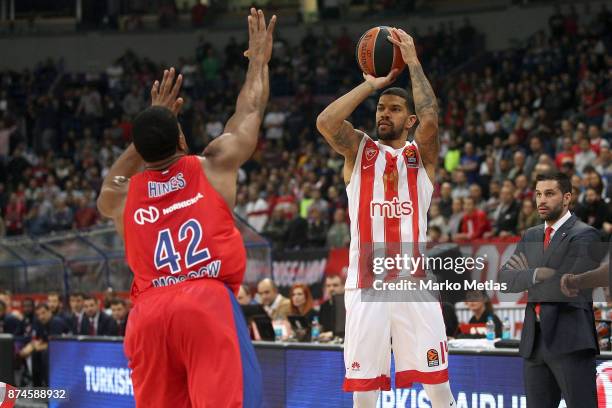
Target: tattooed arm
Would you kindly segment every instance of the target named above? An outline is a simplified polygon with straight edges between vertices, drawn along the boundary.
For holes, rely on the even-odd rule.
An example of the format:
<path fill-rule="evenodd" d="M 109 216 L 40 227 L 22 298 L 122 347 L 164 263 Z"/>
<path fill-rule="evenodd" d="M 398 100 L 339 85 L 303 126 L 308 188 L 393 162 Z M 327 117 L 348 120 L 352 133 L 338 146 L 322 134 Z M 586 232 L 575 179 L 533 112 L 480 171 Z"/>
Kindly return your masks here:
<path fill-rule="evenodd" d="M 435 178 L 435 172 L 438 160 L 440 145 L 438 134 L 438 110 L 437 99 L 429 82 L 425 75 L 418 59 L 413 39 L 407 33 L 400 29 L 392 29 L 399 38 L 399 40 L 392 37 L 388 37 L 391 42 L 400 47 L 404 61 L 409 68 L 415 109 L 415 113 L 418 117 L 419 123 L 415 133 L 415 140 L 418 146 L 420 155 L 428 175 L 433 182 Z"/>
<path fill-rule="evenodd" d="M 375 78 L 364 74 L 365 81 L 338 99 L 333 102 L 320 113 L 317 119 L 317 128 L 333 149 L 338 153 L 344 156 L 345 160 L 343 173 L 345 182 L 348 184 L 352 173 L 361 139 L 363 136 L 362 132 L 355 130 L 352 124 L 347 120 L 354 110 L 373 92 L 387 86 L 394 81 L 397 74 L 397 70 L 393 70 L 387 77 Z"/>

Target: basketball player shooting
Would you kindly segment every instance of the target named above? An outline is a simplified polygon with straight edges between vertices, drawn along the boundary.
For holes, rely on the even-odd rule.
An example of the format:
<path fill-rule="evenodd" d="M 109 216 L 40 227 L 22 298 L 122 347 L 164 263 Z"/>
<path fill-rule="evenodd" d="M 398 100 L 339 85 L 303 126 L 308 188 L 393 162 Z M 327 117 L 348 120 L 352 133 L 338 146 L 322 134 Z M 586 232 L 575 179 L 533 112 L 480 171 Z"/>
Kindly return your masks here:
<path fill-rule="evenodd" d="M 240 309 L 235 297 L 245 272 L 246 254 L 241 236 L 235 225 L 231 210 L 234 206 L 238 169 L 254 152 L 263 115 L 269 94 L 268 65 L 272 49 L 272 38 L 276 17 L 272 17 L 267 28 L 263 11 L 252 9 L 248 18 L 249 46 L 245 54 L 249 60 L 245 82 L 237 99 L 236 110 L 225 126 L 224 133 L 209 144 L 201 156 L 188 155 L 186 142 L 176 118 L 184 101 L 178 97 L 182 80 L 180 74 L 174 82 L 175 70 L 165 71 L 161 85 L 156 81 L 151 89 L 152 106 L 139 114 L 133 122 L 133 142 L 113 165 L 104 181 L 98 203 L 99 212 L 113 220 L 117 229 L 124 239 L 127 262 L 134 274 L 131 294 L 134 306 L 130 314 L 124 345 L 129 362 L 137 407 L 259 407 L 263 403 L 261 374 Z"/>
<path fill-rule="evenodd" d="M 344 356 L 346 371 L 343 389 L 353 393 L 354 407 L 375 407 L 380 390 L 390 390 L 391 338 L 396 372 L 395 383 L 398 388 L 409 388 L 415 382 L 421 382 L 434 408 L 455 406 L 448 379 L 448 363 L 445 327 L 440 306 L 437 302 L 364 302 L 361 298 L 361 291 L 372 286 L 373 272 L 371 264 L 362 260 L 371 257 L 372 244 L 384 242 L 386 247 L 402 247 L 405 242 L 412 248 L 410 255 L 419 256 L 417 242 L 426 242 L 427 212 L 430 204 L 439 152 L 438 125 L 438 108 L 435 94 L 420 65 L 412 38 L 402 30 L 392 28 L 387 39 L 400 48 L 402 58 L 409 69 L 412 86 L 412 96 L 402 88 L 388 88 L 380 94 L 376 111 L 377 141 L 357 130 L 346 120 L 366 98 L 394 82 L 399 72 L 393 70 L 384 78 L 364 74 L 365 81 L 329 105 L 317 118 L 317 127 L 331 147 L 345 158 L 343 173 L 347 188 L 351 226 L 351 237 L 348 274 L 346 283 L 345 302 L 347 311 Z M 406 138 L 418 119 L 413 142 L 408 142 Z"/>

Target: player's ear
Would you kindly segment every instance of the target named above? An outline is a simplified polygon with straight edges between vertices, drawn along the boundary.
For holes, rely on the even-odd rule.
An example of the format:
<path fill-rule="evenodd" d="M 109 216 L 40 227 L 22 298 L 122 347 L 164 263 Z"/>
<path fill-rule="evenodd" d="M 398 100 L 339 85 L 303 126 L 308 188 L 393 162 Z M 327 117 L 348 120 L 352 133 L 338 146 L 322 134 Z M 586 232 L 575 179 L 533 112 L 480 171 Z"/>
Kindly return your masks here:
<path fill-rule="evenodd" d="M 413 127 L 417 121 L 417 116 L 415 115 L 409 115 L 407 120 L 406 123 L 406 128 L 409 129 Z"/>
<path fill-rule="evenodd" d="M 182 128 L 179 123 L 179 133 L 178 146 L 180 151 L 184 152 L 188 152 L 188 146 L 186 140 L 186 139 L 182 130 Z"/>

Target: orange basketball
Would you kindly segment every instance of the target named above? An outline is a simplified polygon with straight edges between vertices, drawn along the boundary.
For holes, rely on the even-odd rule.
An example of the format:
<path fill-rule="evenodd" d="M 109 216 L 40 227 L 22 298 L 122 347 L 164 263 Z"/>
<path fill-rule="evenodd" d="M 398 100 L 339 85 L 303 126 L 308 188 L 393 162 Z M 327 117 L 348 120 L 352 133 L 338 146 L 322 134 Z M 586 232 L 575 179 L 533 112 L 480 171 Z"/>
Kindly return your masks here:
<path fill-rule="evenodd" d="M 399 47 L 390 42 L 387 37 L 392 34 L 393 38 L 398 38 L 397 35 L 393 34 L 387 26 L 380 26 L 369 29 L 366 33 L 364 33 L 357 44 L 356 53 L 357 61 L 360 68 L 364 73 L 377 77 L 383 77 L 389 74 L 392 69 L 398 69 L 401 71 L 405 66 Z"/>
<path fill-rule="evenodd" d="M 428 361 L 434 361 L 438 359 L 438 352 L 434 349 L 429 349 L 427 353 L 427 357 Z"/>

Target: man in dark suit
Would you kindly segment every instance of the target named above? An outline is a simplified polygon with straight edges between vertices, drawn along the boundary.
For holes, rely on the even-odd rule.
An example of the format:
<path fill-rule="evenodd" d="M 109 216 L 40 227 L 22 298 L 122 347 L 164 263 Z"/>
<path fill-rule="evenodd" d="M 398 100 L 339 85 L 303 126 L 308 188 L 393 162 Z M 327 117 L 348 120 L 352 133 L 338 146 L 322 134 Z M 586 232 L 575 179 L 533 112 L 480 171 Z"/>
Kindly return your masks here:
<path fill-rule="evenodd" d="M 518 217 L 520 210 L 520 205 L 514 198 L 514 192 L 511 186 L 503 186 L 500 192 L 500 202 L 498 210 L 494 213 L 495 218 L 493 235 L 503 237 L 505 236 L 516 235 L 518 222 Z"/>
<path fill-rule="evenodd" d="M 93 336 L 117 336 L 118 331 L 116 323 L 112 318 L 101 311 L 97 299 L 89 295 L 84 297 L 84 315 L 80 329 L 78 334 Z"/>
<path fill-rule="evenodd" d="M 123 299 L 117 298 L 110 301 L 110 306 L 112 313 L 112 317 L 116 324 L 117 328 L 117 336 L 125 336 L 125 330 L 126 330 L 129 313 L 126 303 Z"/>
<path fill-rule="evenodd" d="M 568 408 L 595 408 L 597 404 L 595 355 L 599 352 L 592 304 L 592 292 L 587 290 L 572 298 L 566 297 L 560 290 L 560 278 L 567 273 L 580 274 L 599 265 L 599 260 L 590 253 L 590 248 L 602 240 L 598 231 L 577 219 L 568 209 L 571 199 L 571 184 L 569 178 L 561 173 L 539 175 L 536 180 L 535 198 L 538 211 L 545 224 L 528 229 L 517 246 L 515 253 L 500 271 L 500 281 L 508 286 L 506 292 L 517 293 L 528 289 L 528 300 L 519 351 L 524 360 L 524 376 L 528 407 L 556 408 L 563 396 Z"/>

